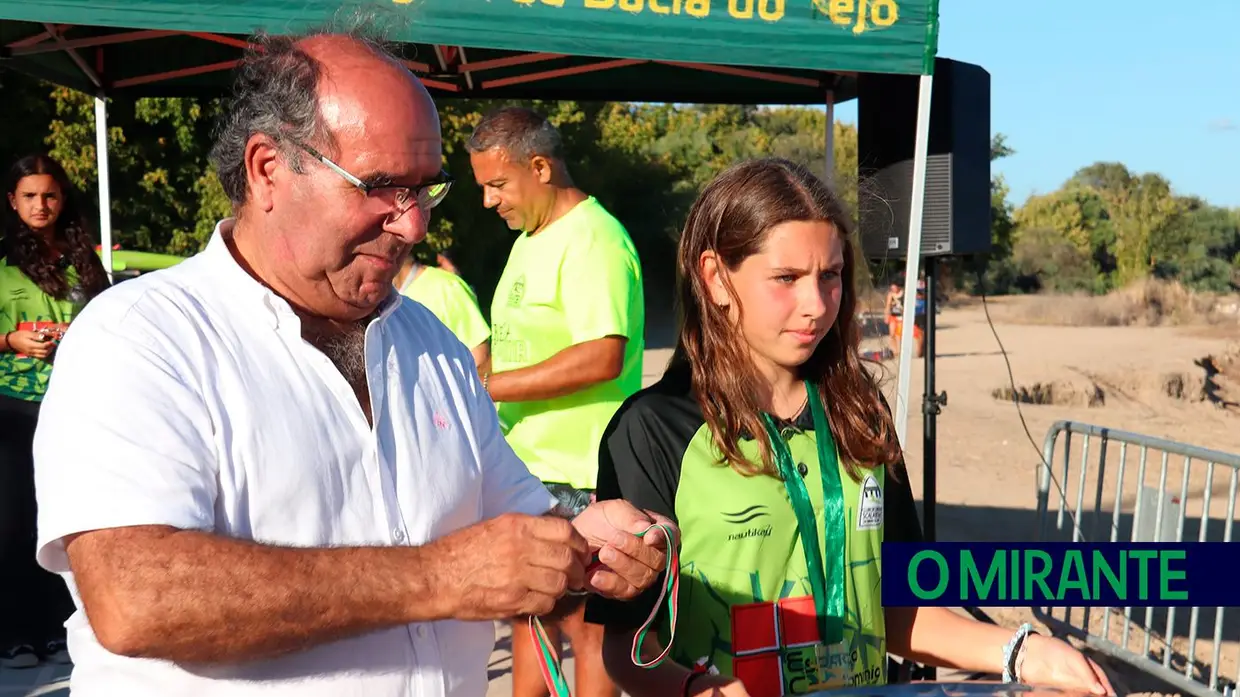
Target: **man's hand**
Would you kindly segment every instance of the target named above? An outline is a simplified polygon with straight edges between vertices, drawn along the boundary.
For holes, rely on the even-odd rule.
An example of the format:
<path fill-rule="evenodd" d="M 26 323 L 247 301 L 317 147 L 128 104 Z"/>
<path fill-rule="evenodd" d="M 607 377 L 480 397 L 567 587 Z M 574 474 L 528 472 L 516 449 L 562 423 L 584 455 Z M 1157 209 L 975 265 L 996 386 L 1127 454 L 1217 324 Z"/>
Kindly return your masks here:
<path fill-rule="evenodd" d="M 661 528 L 652 528 L 641 537 L 636 537 L 654 524 L 664 524 L 675 530 L 674 524 L 668 518 L 652 513 L 644 513 L 623 500 L 609 500 L 591 504 L 573 520 L 572 525 L 588 543 L 591 551 L 596 552 L 601 566 L 586 575 L 586 589 L 603 596 L 624 600 L 632 599 L 651 586 L 666 568 L 668 542 Z M 674 538 L 670 544 L 679 544 Z"/>
<path fill-rule="evenodd" d="M 590 549 L 586 541 L 569 522 L 561 518 L 507 514 L 467 528 L 429 544 L 425 548 L 441 567 L 434 572 L 437 582 L 451 588 L 443 596 L 451 605 L 443 614 L 461 620 L 497 620 L 522 615 L 543 615 L 549 613 L 569 588 L 581 588 L 585 582 L 585 567 L 589 561 Z"/>

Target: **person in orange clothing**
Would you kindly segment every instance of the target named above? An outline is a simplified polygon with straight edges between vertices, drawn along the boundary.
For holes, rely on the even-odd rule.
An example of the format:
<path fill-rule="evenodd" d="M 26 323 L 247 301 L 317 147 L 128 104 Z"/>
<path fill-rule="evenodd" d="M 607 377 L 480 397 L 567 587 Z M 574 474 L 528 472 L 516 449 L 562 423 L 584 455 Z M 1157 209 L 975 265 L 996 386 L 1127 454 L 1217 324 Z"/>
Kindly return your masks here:
<path fill-rule="evenodd" d="M 902 272 L 890 285 L 886 298 L 884 312 L 888 328 L 888 334 L 892 352 L 896 356 L 900 356 L 903 325 L 904 282 L 905 276 Z M 914 337 L 915 355 L 920 358 L 925 355 L 925 288 L 924 280 L 919 283 L 916 299 L 917 304 L 914 327 Z"/>

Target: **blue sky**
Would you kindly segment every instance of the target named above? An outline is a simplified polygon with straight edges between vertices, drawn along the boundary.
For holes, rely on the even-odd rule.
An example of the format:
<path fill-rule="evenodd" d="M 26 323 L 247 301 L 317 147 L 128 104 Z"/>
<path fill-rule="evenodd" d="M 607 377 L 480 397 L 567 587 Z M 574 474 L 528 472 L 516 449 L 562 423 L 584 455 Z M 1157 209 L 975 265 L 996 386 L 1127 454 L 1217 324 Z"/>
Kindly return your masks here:
<path fill-rule="evenodd" d="M 991 73 L 992 130 L 1006 134 L 1017 154 L 995 163 L 993 171 L 1003 173 L 1012 190 L 1009 200 L 1019 205 L 1031 194 L 1053 191 L 1081 167 L 1101 160 L 1122 162 L 1137 172 L 1158 172 L 1168 178 L 1177 193 L 1200 195 L 1216 205 L 1240 206 L 1240 12 L 1239 0 L 940 0 L 940 55 L 981 65 Z M 856 123 L 855 101 L 837 108 L 837 119 Z"/>

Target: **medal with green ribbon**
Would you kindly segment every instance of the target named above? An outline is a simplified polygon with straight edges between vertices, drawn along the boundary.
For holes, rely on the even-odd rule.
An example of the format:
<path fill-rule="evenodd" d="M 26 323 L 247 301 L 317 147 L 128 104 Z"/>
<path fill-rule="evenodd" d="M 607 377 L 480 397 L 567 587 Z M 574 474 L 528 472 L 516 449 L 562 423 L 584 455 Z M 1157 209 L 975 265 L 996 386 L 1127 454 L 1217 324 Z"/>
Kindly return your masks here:
<path fill-rule="evenodd" d="M 763 413 L 762 417 L 773 452 L 775 463 L 786 488 L 798 522 L 799 534 L 806 560 L 821 642 L 828 646 L 842 642 L 845 611 L 845 544 L 846 524 L 842 488 L 835 446 L 823 404 L 816 388 L 806 380 L 817 448 L 821 483 L 823 492 L 825 549 L 825 559 L 819 543 L 818 527 L 812 503 L 804 481 L 797 471 L 789 448 L 770 415 Z"/>

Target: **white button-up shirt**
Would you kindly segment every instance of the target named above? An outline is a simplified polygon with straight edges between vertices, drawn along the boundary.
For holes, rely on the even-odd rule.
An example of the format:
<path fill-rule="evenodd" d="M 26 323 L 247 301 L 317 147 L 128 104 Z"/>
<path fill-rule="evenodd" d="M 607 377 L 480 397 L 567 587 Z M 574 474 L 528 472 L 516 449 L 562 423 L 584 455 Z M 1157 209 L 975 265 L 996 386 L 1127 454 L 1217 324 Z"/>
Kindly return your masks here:
<path fill-rule="evenodd" d="M 469 352 L 426 308 L 393 292 L 365 332 L 365 360 L 374 424 L 371 428 L 349 384 L 327 357 L 302 339 L 299 320 L 286 302 L 247 275 L 224 244 L 233 221 L 223 221 L 204 252 L 171 269 L 124 282 L 95 299 L 75 321 L 58 351 L 54 376 L 43 405 L 35 446 L 40 564 L 65 578 L 79 610 L 67 621 L 69 647 L 75 663 L 71 688 L 75 697 L 196 695 L 321 697 L 482 696 L 487 690 L 487 663 L 495 641 L 494 623 L 447 621 L 390 628 L 275 659 L 240 664 L 184 667 L 168 661 L 122 657 L 108 652 L 95 639 L 68 566 L 62 539 L 74 533 L 118 526 L 162 525 L 291 547 L 419 545 L 504 512 L 544 513 L 555 501 L 506 444 Z"/>

